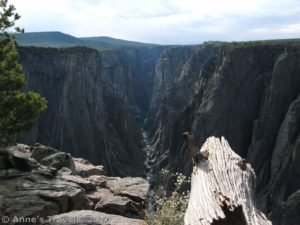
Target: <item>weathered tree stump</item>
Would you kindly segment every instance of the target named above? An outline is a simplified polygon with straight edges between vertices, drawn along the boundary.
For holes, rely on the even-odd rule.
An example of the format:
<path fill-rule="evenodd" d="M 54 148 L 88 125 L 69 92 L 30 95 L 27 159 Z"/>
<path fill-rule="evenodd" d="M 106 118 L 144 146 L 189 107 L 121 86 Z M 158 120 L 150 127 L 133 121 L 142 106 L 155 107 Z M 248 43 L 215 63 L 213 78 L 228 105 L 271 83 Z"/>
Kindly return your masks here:
<path fill-rule="evenodd" d="M 203 157 L 194 165 L 191 180 L 191 192 L 187 210 L 185 215 L 184 224 L 187 225 L 271 225 L 263 213 L 256 209 L 254 202 L 254 190 L 256 177 L 254 171 L 248 163 L 234 152 L 230 147 L 227 141 L 223 138 L 209 137 L 201 149 L 200 155 L 204 153 L 209 156 L 207 158 Z"/>

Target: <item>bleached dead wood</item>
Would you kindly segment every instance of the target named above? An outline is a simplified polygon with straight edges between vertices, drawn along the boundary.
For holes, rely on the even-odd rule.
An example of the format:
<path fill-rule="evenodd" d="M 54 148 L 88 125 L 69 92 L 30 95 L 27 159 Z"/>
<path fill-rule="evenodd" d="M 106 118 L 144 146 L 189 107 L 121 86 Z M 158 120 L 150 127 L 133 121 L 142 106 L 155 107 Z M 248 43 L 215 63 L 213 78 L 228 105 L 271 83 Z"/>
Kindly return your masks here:
<path fill-rule="evenodd" d="M 263 213 L 255 208 L 253 195 L 255 186 L 255 181 L 256 177 L 254 171 L 249 164 L 231 149 L 227 141 L 223 138 L 209 137 L 201 149 L 200 154 L 202 156 L 204 152 L 206 157 L 197 157 L 201 160 L 194 160 L 196 164 L 194 165 L 191 180 L 191 192 L 187 210 L 185 215 L 184 224 L 187 225 L 271 225 L 271 222 L 267 220 Z"/>

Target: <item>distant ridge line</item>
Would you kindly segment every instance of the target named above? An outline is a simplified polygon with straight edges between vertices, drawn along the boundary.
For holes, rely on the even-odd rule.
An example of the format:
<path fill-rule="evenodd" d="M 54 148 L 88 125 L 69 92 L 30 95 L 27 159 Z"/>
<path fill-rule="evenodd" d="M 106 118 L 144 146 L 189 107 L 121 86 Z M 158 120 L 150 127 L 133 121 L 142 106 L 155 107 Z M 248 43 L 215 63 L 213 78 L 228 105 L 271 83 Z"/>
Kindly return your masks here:
<path fill-rule="evenodd" d="M 19 45 L 24 46 L 49 47 L 58 48 L 62 48 L 79 46 L 83 46 L 93 48 L 98 50 L 102 50 L 115 49 L 125 47 L 142 47 L 161 46 L 157 44 L 155 44 L 138 42 L 119 39 L 106 36 L 92 37 L 84 37 L 78 38 L 71 35 L 67 34 L 57 31 L 52 31 L 48 32 L 36 32 L 20 33 L 16 34 L 16 39 Z"/>

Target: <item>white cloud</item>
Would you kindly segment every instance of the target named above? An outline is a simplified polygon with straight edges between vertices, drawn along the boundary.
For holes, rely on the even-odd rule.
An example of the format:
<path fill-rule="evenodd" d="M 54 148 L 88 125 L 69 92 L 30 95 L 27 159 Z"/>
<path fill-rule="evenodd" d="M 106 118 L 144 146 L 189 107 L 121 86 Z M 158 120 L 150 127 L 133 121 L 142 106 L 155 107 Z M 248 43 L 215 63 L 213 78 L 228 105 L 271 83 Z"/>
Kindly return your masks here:
<path fill-rule="evenodd" d="M 35 31 L 58 30 L 76 36 L 110 36 L 134 40 L 161 43 L 198 43 L 207 40 L 238 40 L 280 37 L 280 33 L 284 38 L 289 34 L 300 37 L 299 23 L 300 19 L 300 7 L 299 0 L 253 0 L 249 1 L 233 0 L 145 0 L 129 0 L 123 1 L 115 0 L 21 0 L 11 0 L 21 15 L 20 26 L 24 27 L 26 31 Z"/>
<path fill-rule="evenodd" d="M 299 23 L 291 24 L 288 25 L 284 27 L 279 28 L 279 32 L 284 33 L 298 33 L 299 35 L 300 31 L 300 21 Z"/>

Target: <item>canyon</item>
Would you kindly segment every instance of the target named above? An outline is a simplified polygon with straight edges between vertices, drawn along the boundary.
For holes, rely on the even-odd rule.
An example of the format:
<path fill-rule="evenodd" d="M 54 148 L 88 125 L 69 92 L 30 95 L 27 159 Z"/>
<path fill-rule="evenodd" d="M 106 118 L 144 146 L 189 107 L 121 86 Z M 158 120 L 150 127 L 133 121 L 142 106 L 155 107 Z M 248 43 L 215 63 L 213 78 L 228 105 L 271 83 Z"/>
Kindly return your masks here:
<path fill-rule="evenodd" d="M 100 51 L 84 47 L 60 48 L 18 47 L 20 58 L 27 81 L 26 90 L 31 90 L 41 93 L 48 101 L 48 108 L 38 121 L 37 126 L 31 131 L 22 135 L 20 142 L 31 145 L 37 142 L 71 153 L 75 157 L 85 158 L 94 164 L 101 164 L 108 175 L 117 176 L 146 176 L 145 169 L 152 179 L 163 169 L 167 169 L 170 175 L 179 171 L 189 177 L 192 171 L 192 161 L 186 150 L 186 145 L 181 133 L 188 131 L 195 136 L 196 146 L 201 147 L 209 136 L 225 137 L 236 153 L 250 163 L 256 173 L 257 179 L 255 194 L 257 207 L 265 213 L 274 225 L 296 225 L 300 223 L 299 211 L 300 203 L 300 176 L 299 172 L 300 146 L 300 43 L 296 41 L 274 41 L 235 43 L 207 42 L 201 45 L 189 46 L 153 46 L 131 47 Z M 167 175 L 165 184 L 167 189 L 172 189 L 172 177 Z M 143 150 L 147 141 L 147 155 Z"/>

